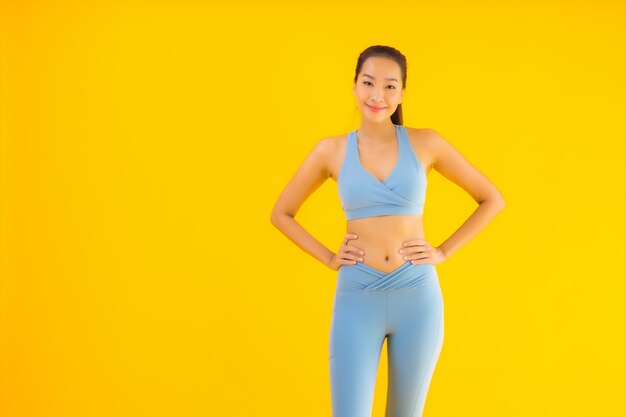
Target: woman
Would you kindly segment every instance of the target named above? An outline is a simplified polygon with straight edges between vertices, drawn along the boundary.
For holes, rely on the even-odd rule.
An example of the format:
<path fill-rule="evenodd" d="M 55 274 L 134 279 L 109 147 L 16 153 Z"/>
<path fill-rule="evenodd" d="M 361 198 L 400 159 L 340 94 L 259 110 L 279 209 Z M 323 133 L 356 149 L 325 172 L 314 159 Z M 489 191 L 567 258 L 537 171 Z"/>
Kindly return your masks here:
<path fill-rule="evenodd" d="M 357 62 L 353 91 L 362 119 L 360 128 L 341 136 L 324 138 L 316 144 L 277 200 L 271 216 L 271 223 L 302 249 L 338 273 L 330 332 L 329 355 L 333 417 L 370 417 L 376 377 L 383 342 L 387 337 L 389 368 L 386 417 L 417 417 L 422 415 L 428 389 L 443 343 L 443 302 L 435 265 L 442 263 L 483 229 L 506 204 L 495 186 L 434 129 L 417 129 L 403 126 L 401 105 L 406 85 L 406 58 L 397 50 L 389 46 L 374 45 L 362 52 Z M 459 229 L 439 246 L 432 246 L 425 238 L 422 216 L 427 184 L 427 175 L 432 167 L 472 196 L 480 205 Z M 294 218 L 300 206 L 329 176 L 337 181 L 339 195 L 347 221 L 347 233 L 337 252 L 329 250 L 304 229 Z"/>

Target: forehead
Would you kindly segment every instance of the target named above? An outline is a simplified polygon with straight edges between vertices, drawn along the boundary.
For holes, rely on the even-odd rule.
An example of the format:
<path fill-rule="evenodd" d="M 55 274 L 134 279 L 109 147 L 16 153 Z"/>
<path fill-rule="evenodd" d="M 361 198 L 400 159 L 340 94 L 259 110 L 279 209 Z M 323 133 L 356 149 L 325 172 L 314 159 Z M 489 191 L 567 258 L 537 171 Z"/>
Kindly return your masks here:
<path fill-rule="evenodd" d="M 363 64 L 361 70 L 360 77 L 371 79 L 378 79 L 388 81 L 400 81 L 401 70 L 399 64 L 393 60 L 382 57 L 369 57 Z"/>

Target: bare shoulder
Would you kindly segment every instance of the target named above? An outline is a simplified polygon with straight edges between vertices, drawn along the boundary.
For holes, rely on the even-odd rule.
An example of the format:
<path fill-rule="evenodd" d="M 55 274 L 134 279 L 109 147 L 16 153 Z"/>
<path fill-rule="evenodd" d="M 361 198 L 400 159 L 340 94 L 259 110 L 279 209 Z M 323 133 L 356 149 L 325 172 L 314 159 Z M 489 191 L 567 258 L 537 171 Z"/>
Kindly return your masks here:
<path fill-rule="evenodd" d="M 324 142 L 322 145 L 325 151 L 329 177 L 336 181 L 338 180 L 339 172 L 345 156 L 348 133 L 334 136 L 329 136 L 322 139 Z"/>
<path fill-rule="evenodd" d="M 324 137 L 318 140 L 316 147 L 318 151 L 326 155 L 331 155 L 336 150 L 340 143 L 340 136 L 327 136 L 329 137 Z"/>
<path fill-rule="evenodd" d="M 410 139 L 417 145 L 423 146 L 429 148 L 437 142 L 438 137 L 440 137 L 439 133 L 433 128 L 415 128 L 406 126 L 406 129 Z"/>
<path fill-rule="evenodd" d="M 421 130 L 420 139 L 428 149 L 428 153 L 432 156 L 433 167 L 439 171 L 437 168 L 442 166 L 442 162 L 449 160 L 453 157 L 457 159 L 464 158 L 455 146 L 439 132 L 432 128 L 418 129 Z"/>
<path fill-rule="evenodd" d="M 448 179 L 459 186 L 471 195 L 474 200 L 480 204 L 488 199 L 492 199 L 503 205 L 503 198 L 501 194 L 494 184 L 475 166 L 463 155 L 451 141 L 447 139 L 434 129 L 423 129 L 425 141 L 428 145 L 432 158 L 432 168 Z"/>
<path fill-rule="evenodd" d="M 427 154 L 434 164 L 438 155 L 439 155 L 444 151 L 453 147 L 453 145 L 441 134 L 433 128 L 411 128 L 407 127 L 407 131 L 414 146 L 418 146 L 425 154 Z"/>
<path fill-rule="evenodd" d="M 336 150 L 344 146 L 347 139 L 348 134 L 347 133 L 333 136 L 329 136 L 321 139 L 319 142 L 324 141 L 326 148 L 327 146 L 330 151 Z"/>
<path fill-rule="evenodd" d="M 338 155 L 342 153 L 345 148 L 345 139 L 347 135 L 339 135 L 335 136 L 329 136 L 318 139 L 313 146 L 305 160 L 303 165 L 308 165 L 311 169 L 308 171 L 315 170 L 318 175 L 323 175 L 325 179 L 329 177 L 335 179 L 336 179 L 337 175 Z"/>
<path fill-rule="evenodd" d="M 341 145 L 340 137 L 336 136 L 329 136 L 318 139 L 313 148 L 311 153 L 315 154 L 317 159 L 321 162 L 327 171 L 331 171 L 329 169 L 332 165 L 333 156 L 336 154 Z"/>
<path fill-rule="evenodd" d="M 427 173 L 431 170 L 435 162 L 437 143 L 437 138 L 438 134 L 433 128 L 414 128 L 405 126 L 410 141 L 413 147 L 414 152 Z"/>

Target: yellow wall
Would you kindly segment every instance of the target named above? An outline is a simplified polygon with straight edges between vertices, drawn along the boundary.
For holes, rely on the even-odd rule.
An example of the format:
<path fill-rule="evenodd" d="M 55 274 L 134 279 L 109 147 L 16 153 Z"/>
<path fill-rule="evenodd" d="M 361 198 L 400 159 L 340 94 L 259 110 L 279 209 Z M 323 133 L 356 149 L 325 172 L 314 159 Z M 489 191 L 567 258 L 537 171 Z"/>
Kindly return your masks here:
<path fill-rule="evenodd" d="M 317 140 L 359 127 L 359 116 L 351 91 L 357 55 L 370 44 L 390 44 L 406 54 L 409 69 L 404 107 L 405 126 L 435 128 L 497 185 L 508 205 L 475 239 L 438 267 L 445 305 L 445 341 L 426 403 L 425 416 L 572 417 L 616 417 L 624 415 L 624 3 L 619 1 L 353 1 L 279 2 L 227 1 L 86 2 L 2 1 L 0 64 L 1 209 L 0 344 L 0 415 L 7 417 L 44 416 L 231 416 L 330 417 L 328 335 L 336 274 L 287 240 L 269 221 L 270 210 L 280 192 Z M 464 191 L 432 170 L 424 218 L 429 242 L 440 245 L 477 206 Z M 296 218 L 331 250 L 338 249 L 346 227 L 333 180 L 329 180 L 307 201 Z M 387 368 L 384 348 L 374 400 L 374 416 L 384 416 Z"/>

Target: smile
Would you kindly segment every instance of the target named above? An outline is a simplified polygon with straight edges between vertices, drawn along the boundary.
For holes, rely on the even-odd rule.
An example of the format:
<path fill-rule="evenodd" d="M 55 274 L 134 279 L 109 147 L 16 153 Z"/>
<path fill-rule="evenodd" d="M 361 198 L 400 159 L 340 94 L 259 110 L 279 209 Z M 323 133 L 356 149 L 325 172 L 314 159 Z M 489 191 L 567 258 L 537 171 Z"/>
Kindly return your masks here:
<path fill-rule="evenodd" d="M 385 107 L 381 108 L 379 108 L 373 107 L 367 104 L 365 105 L 371 110 L 375 112 L 377 112 L 381 111 L 385 109 Z"/>

